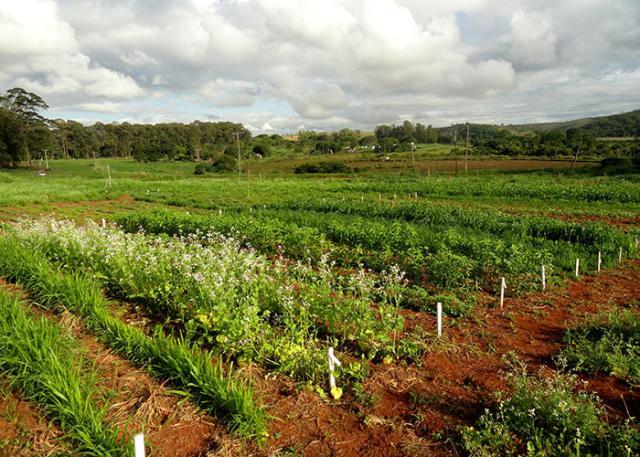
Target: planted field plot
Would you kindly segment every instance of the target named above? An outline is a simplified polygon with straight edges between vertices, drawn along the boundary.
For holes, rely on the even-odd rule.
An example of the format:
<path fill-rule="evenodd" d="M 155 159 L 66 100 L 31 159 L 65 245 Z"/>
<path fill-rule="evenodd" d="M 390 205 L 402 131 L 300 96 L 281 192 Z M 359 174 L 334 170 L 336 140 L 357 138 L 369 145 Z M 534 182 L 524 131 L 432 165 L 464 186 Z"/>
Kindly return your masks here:
<path fill-rule="evenodd" d="M 120 171 L 114 161 L 112 187 L 91 191 L 103 178 L 92 171 L 65 190 L 65 172 L 45 178 L 38 199 L 25 193 L 27 176 L 10 176 L 15 191 L 1 207 L 0 268 L 4 315 L 0 317 L 0 359 L 7 395 L 27 401 L 31 412 L 51 425 L 56 446 L 93 455 L 133 455 L 133 436 L 143 431 L 148 455 L 390 455 L 452 455 L 631 456 L 640 453 L 638 362 L 640 358 L 640 262 L 638 258 L 640 191 L 634 179 L 541 173 L 458 176 L 349 177 L 281 179 L 196 178 L 157 172 L 138 180 L 130 163 Z M 25 448 L 14 440 L 11 449 Z"/>

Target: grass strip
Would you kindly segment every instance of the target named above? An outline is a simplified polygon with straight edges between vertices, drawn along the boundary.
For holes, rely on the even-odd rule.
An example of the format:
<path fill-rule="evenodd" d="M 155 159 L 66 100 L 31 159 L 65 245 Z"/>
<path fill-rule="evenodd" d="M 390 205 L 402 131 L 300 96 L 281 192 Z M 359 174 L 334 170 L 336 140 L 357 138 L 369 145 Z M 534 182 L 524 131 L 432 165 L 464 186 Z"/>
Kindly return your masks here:
<path fill-rule="evenodd" d="M 74 346 L 71 338 L 61 332 L 59 327 L 45 318 L 38 319 L 28 313 L 18 299 L 5 291 L 0 291 L 0 371 L 9 379 L 11 387 L 19 391 L 22 397 L 38 406 L 47 418 L 57 423 L 76 448 L 75 454 L 85 456 L 132 456 L 131 448 L 118 439 L 117 431 L 104 424 L 105 409 L 97 407 L 94 401 L 96 372 L 91 368 L 77 362 L 81 356 Z"/>
<path fill-rule="evenodd" d="M 252 388 L 238 380 L 232 379 L 232 372 L 225 373 L 221 365 L 212 363 L 212 355 L 208 352 L 194 348 L 182 339 L 168 336 L 158 332 L 149 337 L 139 329 L 127 325 L 109 313 L 106 300 L 98 283 L 82 274 L 63 274 L 44 258 L 30 251 L 16 239 L 7 234 L 0 241 L 0 273 L 9 280 L 19 282 L 29 289 L 41 304 L 53 310 L 63 305 L 71 312 L 82 317 L 87 327 L 101 341 L 113 350 L 137 365 L 146 367 L 155 378 L 169 380 L 173 386 L 186 391 L 193 401 L 207 412 L 220 418 L 227 423 L 231 430 L 244 437 L 262 438 L 266 436 L 266 413 L 254 401 Z"/>

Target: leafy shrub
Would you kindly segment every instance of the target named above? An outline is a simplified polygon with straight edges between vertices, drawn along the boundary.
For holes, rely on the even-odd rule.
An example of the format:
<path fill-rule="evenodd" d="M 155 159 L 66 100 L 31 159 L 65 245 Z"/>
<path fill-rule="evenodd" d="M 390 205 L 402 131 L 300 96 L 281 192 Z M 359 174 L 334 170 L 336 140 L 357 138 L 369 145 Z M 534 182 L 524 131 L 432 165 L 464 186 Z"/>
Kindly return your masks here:
<path fill-rule="evenodd" d="M 269 145 L 265 144 L 256 144 L 253 148 L 252 150 L 253 154 L 259 155 L 263 157 L 267 157 L 267 156 L 271 155 L 271 148 Z"/>
<path fill-rule="evenodd" d="M 501 400 L 493 411 L 487 410 L 479 420 L 476 427 L 465 427 L 462 431 L 462 444 L 471 457 L 515 456 L 520 455 L 547 457 L 578 456 L 634 456 L 640 449 L 640 433 L 634 425 L 628 422 L 618 425 L 609 425 L 605 411 L 597 396 L 583 391 L 574 392 L 576 377 L 568 375 L 557 375 L 549 379 L 538 379 L 528 376 L 521 368 L 512 378 L 513 394 L 506 400 Z"/>
<path fill-rule="evenodd" d="M 303 164 L 296 167 L 294 171 L 297 174 L 337 173 L 351 173 L 356 170 L 342 163 L 338 162 L 333 162 L 329 161 L 327 162 L 322 162 L 315 164 Z"/>
<path fill-rule="evenodd" d="M 203 175 L 208 172 L 210 173 L 236 171 L 237 169 L 237 161 L 234 157 L 227 155 L 221 155 L 214 158 L 211 163 L 201 163 L 196 165 L 194 172 L 195 175 Z"/>
<path fill-rule="evenodd" d="M 589 322 L 567 331 L 564 338 L 567 346 L 562 352 L 561 357 L 567 363 L 578 370 L 591 372 L 604 371 L 640 387 L 640 314 L 628 310 L 624 311 L 605 314 L 592 318 Z"/>

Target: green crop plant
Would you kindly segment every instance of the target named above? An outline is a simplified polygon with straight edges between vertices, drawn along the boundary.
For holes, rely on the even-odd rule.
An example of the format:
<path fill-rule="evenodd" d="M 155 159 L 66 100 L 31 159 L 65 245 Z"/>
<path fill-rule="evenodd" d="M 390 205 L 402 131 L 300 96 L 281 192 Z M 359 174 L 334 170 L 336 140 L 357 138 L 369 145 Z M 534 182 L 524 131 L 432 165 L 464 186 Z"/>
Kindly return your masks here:
<path fill-rule="evenodd" d="M 592 317 L 568 330 L 565 334 L 564 341 L 566 345 L 561 352 L 559 360 L 578 371 L 595 372 L 605 372 L 627 381 L 634 386 L 640 386 L 640 315 L 637 311 L 629 309 L 623 309 L 599 315 Z"/>
<path fill-rule="evenodd" d="M 615 425 L 607 417 L 604 407 L 596 396 L 583 390 L 575 391 L 576 378 L 570 375 L 558 374 L 550 378 L 535 378 L 526 374 L 521 367 L 511 377 L 513 392 L 498 399 L 497 405 L 483 414 L 474 427 L 465 427 L 462 431 L 462 445 L 471 457 L 512 456 L 577 457 L 581 456 L 632 457 L 640 451 L 640 434 L 635 423 L 628 421 Z"/>
<path fill-rule="evenodd" d="M 212 355 L 192 347 L 183 340 L 158 333 L 148 337 L 142 330 L 127 325 L 110 314 L 98 283 L 80 273 L 62 274 L 53 265 L 11 236 L 0 237 L 0 273 L 9 280 L 21 282 L 41 304 L 53 309 L 63 306 L 82 317 L 89 330 L 114 351 L 138 365 L 147 367 L 151 374 L 187 392 L 193 401 L 209 413 L 220 417 L 242 436 L 262 438 L 266 435 L 266 414 L 255 402 L 252 389 L 240 381 L 233 379 L 232 371 L 224 372 L 221 365 L 212 363 Z"/>
<path fill-rule="evenodd" d="M 0 369 L 9 382 L 11 388 L 18 390 L 21 396 L 37 405 L 45 416 L 59 425 L 75 448 L 77 455 L 101 457 L 115 457 L 132 455 L 129 444 L 122 441 L 118 436 L 118 431 L 105 424 L 105 409 L 96 405 L 96 401 L 100 399 L 100 393 L 95 389 L 97 373 L 95 369 L 87 363 L 83 363 L 83 355 L 77 348 L 77 343 L 46 318 L 36 318 L 25 310 L 25 305 L 5 291 L 0 291 Z"/>

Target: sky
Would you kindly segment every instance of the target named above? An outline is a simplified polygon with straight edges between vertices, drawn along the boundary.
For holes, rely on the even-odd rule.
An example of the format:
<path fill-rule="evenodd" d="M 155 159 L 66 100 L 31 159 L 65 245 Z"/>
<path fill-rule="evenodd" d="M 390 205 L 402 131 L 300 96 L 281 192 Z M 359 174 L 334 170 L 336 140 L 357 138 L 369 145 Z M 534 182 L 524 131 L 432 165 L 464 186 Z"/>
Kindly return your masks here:
<path fill-rule="evenodd" d="M 241 122 L 255 133 L 294 132 L 300 130 L 374 129 L 375 125 L 407 120 L 441 127 L 455 122 L 522 123 L 561 120 L 640 109 L 640 0 L 153 0 L 0 0 L 0 92 L 16 86 L 38 93 L 50 106 L 46 117 L 77 120 L 89 124 L 99 121 L 155 123 L 228 120 Z"/>

